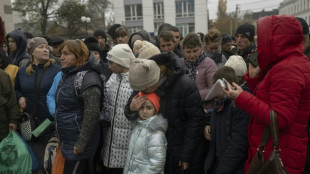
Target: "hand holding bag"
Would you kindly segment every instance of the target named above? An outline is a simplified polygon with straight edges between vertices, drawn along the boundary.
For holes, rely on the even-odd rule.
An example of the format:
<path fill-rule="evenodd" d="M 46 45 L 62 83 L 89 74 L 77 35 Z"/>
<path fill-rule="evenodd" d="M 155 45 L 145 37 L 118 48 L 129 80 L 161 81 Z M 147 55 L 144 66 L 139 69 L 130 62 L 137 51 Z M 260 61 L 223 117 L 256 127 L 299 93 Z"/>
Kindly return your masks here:
<path fill-rule="evenodd" d="M 26 141 L 30 141 L 32 137 L 32 132 L 35 128 L 37 126 L 35 126 L 36 124 L 34 118 L 32 118 L 32 116 L 25 112 L 23 113 L 22 113 L 21 117 L 21 121 L 20 125 L 21 133 L 22 138 Z"/>
<path fill-rule="evenodd" d="M 279 134 L 277 118 L 276 112 L 272 109 L 270 112 L 270 121 L 271 127 L 267 126 L 265 128 L 261 142 L 257 150 L 256 154 L 252 160 L 252 161 L 249 168 L 248 169 L 247 174 L 288 174 L 288 173 L 283 164 L 280 156 L 280 152 L 281 150 L 279 144 Z M 265 163 L 264 160 L 264 150 L 270 136 L 270 132 L 272 134 L 273 144 L 273 150 L 270 155 L 267 161 Z"/>

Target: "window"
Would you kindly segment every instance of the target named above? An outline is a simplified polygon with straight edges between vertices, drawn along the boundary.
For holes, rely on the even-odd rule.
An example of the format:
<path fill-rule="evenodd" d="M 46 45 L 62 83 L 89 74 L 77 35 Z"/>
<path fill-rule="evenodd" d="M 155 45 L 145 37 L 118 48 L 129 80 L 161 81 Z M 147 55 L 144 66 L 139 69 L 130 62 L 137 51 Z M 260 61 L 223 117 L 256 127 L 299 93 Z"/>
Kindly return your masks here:
<path fill-rule="evenodd" d="M 154 23 L 154 32 L 157 36 L 158 35 L 158 31 L 159 27 L 164 23 L 160 22 L 157 22 L 159 23 Z"/>
<path fill-rule="evenodd" d="M 184 23 L 182 24 L 176 24 L 176 25 L 179 29 L 181 34 L 184 36 L 188 34 L 188 33 L 195 32 L 195 27 L 194 23 Z"/>
<path fill-rule="evenodd" d="M 141 27 L 127 27 L 128 30 L 131 36 L 132 33 L 135 33 L 144 29 Z"/>
<path fill-rule="evenodd" d="M 154 19 L 163 19 L 164 17 L 164 11 L 163 2 L 159 3 L 154 3 Z"/>
<path fill-rule="evenodd" d="M 182 0 L 174 2 L 176 3 L 176 17 L 179 18 L 186 17 L 190 17 L 194 16 L 194 0 Z"/>
<path fill-rule="evenodd" d="M 142 11 L 142 6 L 141 4 L 137 4 L 135 5 L 125 5 L 125 20 L 130 21 L 141 20 L 143 16 Z"/>

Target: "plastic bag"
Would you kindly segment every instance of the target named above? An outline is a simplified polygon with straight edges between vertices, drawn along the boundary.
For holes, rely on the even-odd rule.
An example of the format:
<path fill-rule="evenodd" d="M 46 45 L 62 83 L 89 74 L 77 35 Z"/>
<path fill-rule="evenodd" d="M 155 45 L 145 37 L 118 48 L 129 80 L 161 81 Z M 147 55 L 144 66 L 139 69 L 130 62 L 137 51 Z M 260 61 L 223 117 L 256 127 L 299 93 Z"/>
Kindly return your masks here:
<path fill-rule="evenodd" d="M 39 169 L 39 162 L 35 154 L 31 148 L 22 137 L 18 134 L 17 134 L 24 143 L 25 144 L 27 148 L 29 153 L 30 153 L 32 161 L 32 170 L 33 172 Z"/>
<path fill-rule="evenodd" d="M 64 169 L 65 159 L 62 155 L 60 147 L 60 145 L 58 145 L 57 151 L 54 162 L 52 170 L 52 174 L 62 174 Z"/>
<path fill-rule="evenodd" d="M 32 174 L 32 161 L 31 156 L 25 144 L 24 143 L 14 131 L 11 131 L 6 138 L 4 138 L 0 144 L 0 173 L 3 174 Z"/>

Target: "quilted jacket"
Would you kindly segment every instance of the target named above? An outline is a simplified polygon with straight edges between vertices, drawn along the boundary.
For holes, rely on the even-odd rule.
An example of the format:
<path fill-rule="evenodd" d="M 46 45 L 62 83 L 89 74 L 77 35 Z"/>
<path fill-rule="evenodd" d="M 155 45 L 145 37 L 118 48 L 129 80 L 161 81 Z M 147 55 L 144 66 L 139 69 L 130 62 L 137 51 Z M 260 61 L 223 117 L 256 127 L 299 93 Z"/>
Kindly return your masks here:
<path fill-rule="evenodd" d="M 302 27 L 295 17 L 285 15 L 279 16 L 270 16 L 259 19 L 257 27 L 258 49 L 258 62 L 260 69 L 260 74 L 255 78 L 250 78 L 248 73 L 245 77 L 249 86 L 256 96 L 254 96 L 247 92 L 243 92 L 236 98 L 236 105 L 242 109 L 251 116 L 248 133 L 249 143 L 248 159 L 245 166 L 245 172 L 246 172 L 260 142 L 265 126 L 270 124 L 269 113 L 271 109 L 275 110 L 277 114 L 280 140 L 281 156 L 284 165 L 290 174 L 302 173 L 306 162 L 307 144 L 307 132 L 306 128 L 309 117 L 310 109 L 310 63 L 307 57 L 303 53 L 302 38 L 303 40 Z M 264 156 L 266 161 L 272 150 L 272 139 L 270 138 L 266 146 Z"/>
<path fill-rule="evenodd" d="M 132 132 L 128 152 L 126 163 L 123 174 L 144 173 L 150 174 L 155 173 L 153 174 L 163 173 L 166 157 L 167 141 L 165 137 L 165 133 L 167 129 L 168 124 L 166 119 L 164 119 L 162 115 L 156 115 L 146 120 L 138 120 L 137 124 Z"/>
<path fill-rule="evenodd" d="M 130 96 L 132 92 L 128 79 L 128 73 L 122 73 L 120 74 L 112 74 L 106 85 L 107 94 L 104 105 L 106 108 L 106 117 L 109 117 L 111 121 L 111 126 L 104 130 L 104 136 L 103 151 L 102 151 L 104 166 L 111 168 L 124 168 L 127 155 L 128 147 L 130 136 L 132 129 L 132 125 L 131 121 L 127 120 L 124 114 L 124 106 L 126 105 L 127 101 Z"/>

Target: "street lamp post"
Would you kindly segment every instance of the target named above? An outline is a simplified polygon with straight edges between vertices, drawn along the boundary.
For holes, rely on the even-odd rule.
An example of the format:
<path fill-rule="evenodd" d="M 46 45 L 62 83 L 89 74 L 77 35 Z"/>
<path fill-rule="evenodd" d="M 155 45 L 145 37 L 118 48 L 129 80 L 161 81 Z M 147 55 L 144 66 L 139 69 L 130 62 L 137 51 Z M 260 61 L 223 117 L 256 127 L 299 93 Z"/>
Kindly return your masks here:
<path fill-rule="evenodd" d="M 88 17 L 82 16 L 81 19 L 82 22 L 86 24 L 86 36 L 88 34 L 87 29 L 87 24 L 90 23 L 91 19 L 92 18 Z"/>

